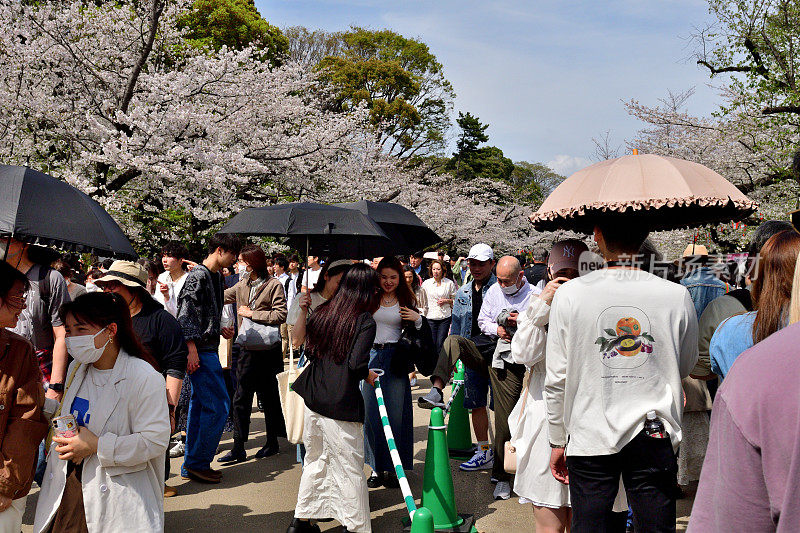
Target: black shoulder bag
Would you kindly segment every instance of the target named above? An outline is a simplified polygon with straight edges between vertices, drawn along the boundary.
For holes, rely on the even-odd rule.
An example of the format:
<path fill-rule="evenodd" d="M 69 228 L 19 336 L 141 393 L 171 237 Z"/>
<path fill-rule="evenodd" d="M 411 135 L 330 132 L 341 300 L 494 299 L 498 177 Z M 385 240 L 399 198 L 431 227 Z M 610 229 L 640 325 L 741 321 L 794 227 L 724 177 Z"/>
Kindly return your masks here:
<path fill-rule="evenodd" d="M 426 318 L 422 316 L 422 326 L 418 331 L 413 322 L 403 322 L 403 330 L 397 344 L 394 356 L 392 357 L 391 370 L 397 375 L 407 374 L 413 370 L 415 365 L 420 373 L 427 376 L 431 375 L 435 370 L 438 358 L 438 354 L 434 343 L 430 326 Z"/>

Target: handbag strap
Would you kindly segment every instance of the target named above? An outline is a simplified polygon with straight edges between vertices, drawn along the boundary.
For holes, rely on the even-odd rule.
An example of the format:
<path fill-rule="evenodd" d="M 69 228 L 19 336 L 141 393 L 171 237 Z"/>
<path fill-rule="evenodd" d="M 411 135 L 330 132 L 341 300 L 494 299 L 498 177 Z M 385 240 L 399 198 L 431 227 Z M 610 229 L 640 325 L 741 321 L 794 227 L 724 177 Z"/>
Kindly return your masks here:
<path fill-rule="evenodd" d="M 521 423 L 521 419 L 526 407 L 527 401 L 526 402 L 533 373 L 532 369 L 528 371 L 528 378 L 525 385 L 525 389 L 522 398 L 522 407 L 519 414 L 517 424 L 518 429 Z"/>
<path fill-rule="evenodd" d="M 51 420 L 57 418 L 61 416 L 62 408 L 65 399 L 68 391 L 71 386 L 78 369 L 84 365 L 81 363 L 76 364 L 67 381 L 66 385 L 62 399 L 57 408 Z M 49 449 L 52 442 L 53 433 L 54 429 L 51 423 L 46 440 L 46 447 L 45 449 L 46 453 L 49 453 Z"/>

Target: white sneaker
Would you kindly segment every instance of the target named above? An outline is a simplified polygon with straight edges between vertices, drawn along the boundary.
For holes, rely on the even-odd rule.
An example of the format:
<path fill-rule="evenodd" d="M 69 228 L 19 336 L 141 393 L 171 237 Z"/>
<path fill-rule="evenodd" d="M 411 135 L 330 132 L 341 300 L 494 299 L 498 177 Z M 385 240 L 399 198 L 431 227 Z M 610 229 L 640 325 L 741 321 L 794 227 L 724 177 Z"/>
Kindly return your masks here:
<path fill-rule="evenodd" d="M 496 486 L 494 492 L 494 500 L 509 500 L 511 493 L 511 487 L 509 482 L 503 481 L 499 481 Z"/>
<path fill-rule="evenodd" d="M 476 471 L 486 469 L 490 469 L 493 467 L 494 459 L 494 454 L 493 449 L 489 448 L 485 450 L 477 449 L 470 460 L 462 463 L 459 468 L 463 471 Z"/>
<path fill-rule="evenodd" d="M 169 456 L 172 458 L 182 457 L 185 453 L 185 443 L 179 440 L 169 451 Z"/>

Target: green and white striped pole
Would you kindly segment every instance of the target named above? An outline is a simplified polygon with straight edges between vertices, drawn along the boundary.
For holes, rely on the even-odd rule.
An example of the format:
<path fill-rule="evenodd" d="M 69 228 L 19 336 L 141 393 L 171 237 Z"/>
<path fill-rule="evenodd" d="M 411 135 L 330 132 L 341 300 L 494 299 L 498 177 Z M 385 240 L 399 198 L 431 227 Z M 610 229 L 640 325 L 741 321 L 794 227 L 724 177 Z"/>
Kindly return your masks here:
<path fill-rule="evenodd" d="M 370 369 L 379 376 L 375 379 L 374 386 L 379 412 L 385 436 L 390 454 L 404 499 L 410 517 L 412 521 L 417 508 L 407 480 L 395 442 L 389 420 L 380 383 L 380 378 L 385 372 L 380 369 Z"/>
<path fill-rule="evenodd" d="M 454 380 L 454 384 L 451 396 L 448 401 L 444 409 L 445 416 L 449 413 L 452 404 L 454 400 L 463 386 L 464 384 L 464 380 Z"/>

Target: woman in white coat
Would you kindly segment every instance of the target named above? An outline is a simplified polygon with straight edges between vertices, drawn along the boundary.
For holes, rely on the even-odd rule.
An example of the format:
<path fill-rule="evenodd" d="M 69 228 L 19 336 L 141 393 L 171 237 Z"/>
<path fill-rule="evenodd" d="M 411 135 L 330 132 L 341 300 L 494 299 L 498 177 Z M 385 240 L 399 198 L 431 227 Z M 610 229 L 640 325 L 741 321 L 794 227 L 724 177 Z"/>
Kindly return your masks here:
<path fill-rule="evenodd" d="M 47 467 L 36 510 L 34 529 L 35 533 L 64 531 L 77 532 L 164 531 L 163 499 L 164 457 L 170 434 L 170 426 L 164 379 L 155 368 L 156 364 L 134 334 L 127 305 L 117 293 L 90 293 L 62 306 L 61 313 L 67 332 L 66 342 L 68 351 L 75 360 L 68 370 L 67 386 L 60 415 L 73 414 L 79 426 L 79 434 L 66 438 L 54 437 L 49 447 Z"/>
<path fill-rule="evenodd" d="M 562 283 L 578 276 L 578 261 L 581 253 L 589 250 L 582 241 L 566 240 L 555 244 L 548 257 L 548 276 L 551 280 L 537 298 L 531 299 L 529 307 L 519 315 L 517 320 L 518 328 L 512 340 L 511 355 L 514 363 L 527 365 L 529 371 L 526 388 L 509 417 L 512 445 L 516 449 L 517 467 L 513 489 L 520 498 L 520 503 L 532 503 L 534 508 L 535 529 L 537 533 L 559 533 L 568 530 L 571 518 L 569 488 L 555 479 L 550 470 L 550 449 L 547 426 L 546 407 L 543 395 L 546 369 L 545 354 L 550 307 L 555 292 Z M 627 504 L 621 484 L 614 506 L 614 512 L 627 511 Z M 623 531 L 625 517 L 620 515 Z"/>

